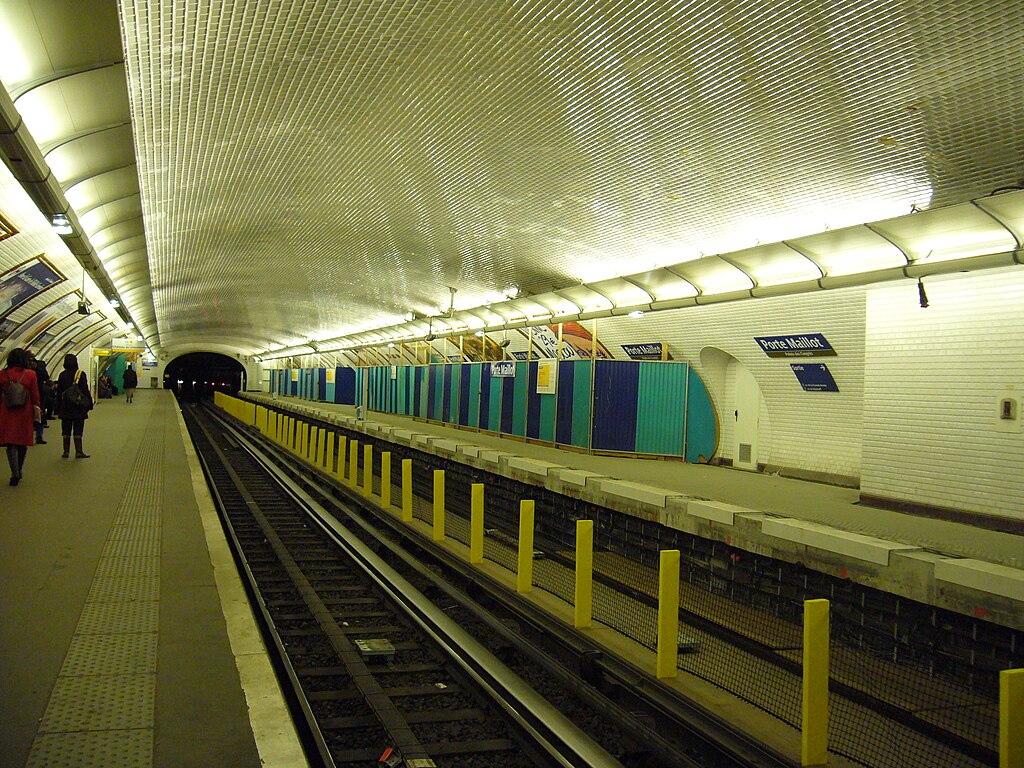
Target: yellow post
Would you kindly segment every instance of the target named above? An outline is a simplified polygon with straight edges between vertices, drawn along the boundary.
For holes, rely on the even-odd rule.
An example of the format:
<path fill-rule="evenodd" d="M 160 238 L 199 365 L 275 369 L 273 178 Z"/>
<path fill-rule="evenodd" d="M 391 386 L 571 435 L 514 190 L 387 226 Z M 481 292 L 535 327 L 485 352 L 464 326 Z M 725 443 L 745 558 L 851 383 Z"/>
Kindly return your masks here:
<path fill-rule="evenodd" d="M 297 441 L 297 430 L 294 417 L 288 416 L 288 423 L 287 446 L 292 452 L 296 451 Z"/>
<path fill-rule="evenodd" d="M 804 601 L 802 709 L 801 765 L 806 766 L 825 765 L 828 761 L 827 748 L 829 696 L 828 692 L 829 674 L 829 601 L 824 599 Z"/>
<path fill-rule="evenodd" d="M 532 591 L 533 561 L 533 549 L 535 504 L 534 500 L 521 500 L 520 507 L 519 542 L 517 582 L 517 592 L 526 593 Z"/>
<path fill-rule="evenodd" d="M 410 522 L 413 518 L 412 493 L 412 459 L 402 459 L 402 512 L 401 519 L 406 522 Z"/>
<path fill-rule="evenodd" d="M 1024 714 L 1024 669 L 1012 669 L 1000 671 L 1000 727 L 999 740 L 1000 768 L 1024 768 Z"/>
<path fill-rule="evenodd" d="M 335 438 L 335 434 L 333 431 L 329 431 L 327 435 L 327 441 L 323 464 L 324 469 L 326 470 L 328 474 L 333 473 L 334 469 Z"/>
<path fill-rule="evenodd" d="M 319 443 L 319 428 L 314 425 L 310 425 L 309 438 L 305 452 L 307 460 L 311 463 L 315 462 L 316 453 Z"/>
<path fill-rule="evenodd" d="M 658 635 L 657 640 L 656 675 L 659 679 L 676 677 L 677 671 L 679 608 L 679 584 L 680 552 L 676 550 L 663 550 L 660 554 Z"/>
<path fill-rule="evenodd" d="M 391 452 L 383 452 L 381 455 L 381 507 L 386 511 L 390 509 L 391 503 L 391 483 L 390 472 Z"/>
<path fill-rule="evenodd" d="M 472 483 L 471 488 L 470 564 L 480 564 L 483 560 L 484 516 L 484 483 Z"/>
<path fill-rule="evenodd" d="M 358 489 L 358 454 L 359 442 L 356 440 L 352 440 L 349 446 L 350 458 L 348 483 L 351 488 Z"/>
<path fill-rule="evenodd" d="M 364 464 L 363 495 L 369 498 L 373 496 L 373 447 L 371 443 L 364 446 Z"/>
<path fill-rule="evenodd" d="M 593 521 L 587 520 L 578 520 L 576 524 L 576 566 L 574 624 L 575 628 L 587 628 L 592 625 L 593 571 Z"/>
<path fill-rule="evenodd" d="M 317 438 L 315 448 L 315 463 L 319 466 L 323 466 L 323 456 L 326 446 L 326 429 L 320 428 L 317 432 Z"/>
<path fill-rule="evenodd" d="M 342 482 L 346 480 L 345 474 L 346 460 L 346 436 L 339 434 L 338 441 L 338 449 L 337 468 L 336 475 L 338 480 Z"/>
<path fill-rule="evenodd" d="M 443 541 L 445 537 L 445 499 L 444 470 L 434 470 L 433 475 L 433 532 L 432 537 L 434 541 Z"/>

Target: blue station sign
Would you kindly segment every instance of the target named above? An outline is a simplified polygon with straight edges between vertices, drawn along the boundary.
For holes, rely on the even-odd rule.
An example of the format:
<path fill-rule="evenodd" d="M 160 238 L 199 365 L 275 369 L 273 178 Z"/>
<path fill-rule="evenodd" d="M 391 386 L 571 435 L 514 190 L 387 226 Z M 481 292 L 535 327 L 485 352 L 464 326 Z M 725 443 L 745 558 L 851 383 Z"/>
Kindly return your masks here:
<path fill-rule="evenodd" d="M 767 356 L 775 358 L 782 357 L 803 357 L 836 356 L 836 352 L 821 333 L 812 334 L 796 334 L 784 336 L 762 337 L 755 337 L 755 340 Z"/>
<path fill-rule="evenodd" d="M 793 371 L 804 391 L 825 392 L 839 392 L 838 387 L 831 373 L 825 364 L 790 364 Z"/>

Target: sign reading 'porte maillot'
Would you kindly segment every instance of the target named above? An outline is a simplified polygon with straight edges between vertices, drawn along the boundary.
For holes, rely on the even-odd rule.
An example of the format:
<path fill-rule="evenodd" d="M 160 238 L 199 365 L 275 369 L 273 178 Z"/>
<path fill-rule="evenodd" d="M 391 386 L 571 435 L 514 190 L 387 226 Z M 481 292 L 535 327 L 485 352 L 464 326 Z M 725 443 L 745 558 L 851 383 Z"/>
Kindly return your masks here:
<path fill-rule="evenodd" d="M 793 334 L 788 336 L 755 337 L 755 340 L 768 357 L 806 357 L 837 356 L 836 352 L 822 334 Z"/>

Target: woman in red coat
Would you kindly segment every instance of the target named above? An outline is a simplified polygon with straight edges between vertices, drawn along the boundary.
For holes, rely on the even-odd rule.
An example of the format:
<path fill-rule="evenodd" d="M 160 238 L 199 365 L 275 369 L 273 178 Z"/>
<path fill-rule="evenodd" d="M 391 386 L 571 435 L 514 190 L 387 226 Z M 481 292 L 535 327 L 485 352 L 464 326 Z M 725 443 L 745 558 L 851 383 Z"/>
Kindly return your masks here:
<path fill-rule="evenodd" d="M 21 348 L 14 348 L 8 354 L 5 367 L 0 373 L 0 389 L 3 395 L 0 399 L 0 444 L 6 447 L 7 457 L 11 471 L 10 486 L 17 486 L 22 476 L 22 470 L 28 447 L 34 445 L 34 412 L 41 405 L 36 374 L 29 366 L 29 360 L 26 351 Z M 8 408 L 9 395 L 8 390 L 15 382 L 25 388 L 26 394 L 24 405 Z"/>

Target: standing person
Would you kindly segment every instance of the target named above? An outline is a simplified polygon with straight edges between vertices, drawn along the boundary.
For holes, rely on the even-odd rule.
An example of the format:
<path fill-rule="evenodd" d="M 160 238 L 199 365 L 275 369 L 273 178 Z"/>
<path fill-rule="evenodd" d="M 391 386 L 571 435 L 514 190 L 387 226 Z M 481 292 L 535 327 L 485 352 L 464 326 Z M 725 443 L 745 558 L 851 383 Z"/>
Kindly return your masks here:
<path fill-rule="evenodd" d="M 123 386 L 126 396 L 126 402 L 129 404 L 133 402 L 134 393 L 138 383 L 137 373 L 133 369 L 130 362 L 123 374 Z"/>
<path fill-rule="evenodd" d="M 45 363 L 35 357 L 31 351 L 26 349 L 25 352 L 29 362 L 29 367 L 36 373 L 37 385 L 40 393 L 41 405 L 43 413 L 41 419 L 37 419 L 34 424 L 35 434 L 35 444 L 44 445 L 48 443 L 43 436 L 43 431 L 46 426 L 46 401 L 48 396 L 50 379 Z"/>
<path fill-rule="evenodd" d="M 29 366 L 30 362 L 24 348 L 13 348 L 8 355 L 5 368 L 0 373 L 0 389 L 2 393 L 0 400 L 0 443 L 6 447 L 7 458 L 11 471 L 10 485 L 15 486 L 19 484 L 28 447 L 33 445 L 34 431 L 33 426 L 35 411 L 41 404 L 36 376 Z"/>
<path fill-rule="evenodd" d="M 79 369 L 76 355 L 68 353 L 64 358 L 63 369 L 58 379 L 57 393 L 58 413 L 62 423 L 63 458 L 69 458 L 71 440 L 73 435 L 76 451 L 75 458 L 90 458 L 83 450 L 84 421 L 88 418 L 88 411 L 92 409 L 93 403 L 85 373 Z"/>

